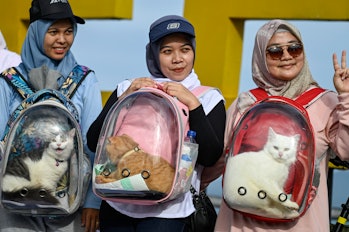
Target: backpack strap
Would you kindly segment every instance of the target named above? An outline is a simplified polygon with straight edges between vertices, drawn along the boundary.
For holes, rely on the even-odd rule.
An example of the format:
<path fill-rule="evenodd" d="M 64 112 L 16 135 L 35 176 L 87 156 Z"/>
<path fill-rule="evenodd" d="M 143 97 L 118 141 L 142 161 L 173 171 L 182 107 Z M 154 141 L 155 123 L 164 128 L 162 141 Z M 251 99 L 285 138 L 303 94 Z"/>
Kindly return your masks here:
<path fill-rule="evenodd" d="M 28 81 L 19 73 L 17 69 L 13 67 L 6 70 L 0 75 L 9 85 L 13 87 L 22 98 L 25 99 L 34 93 L 35 91 Z M 74 67 L 74 68 L 67 78 L 63 84 L 58 90 L 71 99 L 75 93 L 77 89 L 85 78 L 92 70 L 85 66 L 78 65 Z"/>
<path fill-rule="evenodd" d="M 323 93 L 327 92 L 326 91 L 325 89 L 318 87 L 311 89 L 305 92 L 295 99 L 295 101 L 299 103 L 305 107 L 305 108 L 307 107 L 313 102 L 319 98 L 322 94 Z"/>
<path fill-rule="evenodd" d="M 326 90 L 322 88 L 318 87 L 306 91 L 294 100 L 306 108 L 307 107 L 313 102 L 319 98 L 322 94 L 326 92 Z M 256 99 L 258 101 L 262 100 L 268 97 L 268 95 L 266 91 L 264 89 L 260 88 L 256 88 L 249 91 L 252 93 L 252 94 Z"/>
<path fill-rule="evenodd" d="M 92 70 L 91 71 L 88 67 L 80 65 L 78 65 L 74 67 L 74 68 L 67 78 L 63 84 L 59 89 L 59 91 L 63 93 L 66 96 L 71 99 L 77 90 L 77 89 L 81 84 L 86 77 Z"/>
<path fill-rule="evenodd" d="M 249 91 L 253 94 L 252 95 L 256 98 L 256 101 L 260 101 L 267 98 L 268 96 L 267 92 L 264 89 L 260 88 L 256 88 Z"/>
<path fill-rule="evenodd" d="M 199 98 L 205 94 L 210 90 L 214 88 L 213 87 L 207 86 L 199 86 L 195 88 L 192 91 L 193 94 L 198 98 Z"/>
<path fill-rule="evenodd" d="M 22 99 L 26 99 L 29 96 L 34 93 L 34 89 L 18 71 L 16 68 L 12 67 L 2 72 L 0 76 L 2 78 L 22 97 Z"/>

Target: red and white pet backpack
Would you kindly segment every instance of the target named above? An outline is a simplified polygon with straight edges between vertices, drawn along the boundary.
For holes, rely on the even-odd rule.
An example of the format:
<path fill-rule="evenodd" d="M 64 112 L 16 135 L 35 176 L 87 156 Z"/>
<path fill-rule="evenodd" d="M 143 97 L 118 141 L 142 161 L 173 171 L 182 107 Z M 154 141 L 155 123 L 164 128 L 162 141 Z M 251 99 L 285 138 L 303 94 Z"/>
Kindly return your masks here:
<path fill-rule="evenodd" d="M 184 139 L 189 129 L 189 113 L 188 108 L 175 98 L 167 94 L 160 88 L 143 88 L 116 102 L 107 115 L 99 137 L 93 169 L 93 189 L 96 195 L 103 199 L 118 202 L 126 202 L 134 204 L 154 204 L 173 199 L 185 192 L 189 191 L 193 172 L 198 154 L 198 144 L 185 144 Z M 193 91 L 198 97 L 211 88 L 202 85 Z"/>
<path fill-rule="evenodd" d="M 292 221 L 303 215 L 309 207 L 316 194 L 320 176 L 317 167 L 317 162 L 315 154 L 315 145 L 313 128 L 305 108 L 318 98 L 325 91 L 320 88 L 315 88 L 308 91 L 295 100 L 277 96 L 268 96 L 263 89 L 258 88 L 250 91 L 258 101 L 248 109 L 239 120 L 234 128 L 223 177 L 223 199 L 231 209 L 253 218 L 261 220 L 275 222 Z"/>

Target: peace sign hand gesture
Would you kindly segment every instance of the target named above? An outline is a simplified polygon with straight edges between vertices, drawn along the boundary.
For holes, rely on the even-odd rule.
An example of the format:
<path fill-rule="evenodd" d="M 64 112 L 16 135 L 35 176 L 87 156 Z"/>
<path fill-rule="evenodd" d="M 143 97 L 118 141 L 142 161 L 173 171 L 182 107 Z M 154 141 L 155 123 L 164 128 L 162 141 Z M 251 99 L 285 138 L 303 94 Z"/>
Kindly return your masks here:
<path fill-rule="evenodd" d="M 339 94 L 349 92 L 349 69 L 347 68 L 346 67 L 346 52 L 344 49 L 342 52 L 341 62 L 341 66 L 339 65 L 338 60 L 336 54 L 333 54 L 333 63 L 334 71 L 335 71 L 333 79 L 334 85 L 338 93 Z"/>

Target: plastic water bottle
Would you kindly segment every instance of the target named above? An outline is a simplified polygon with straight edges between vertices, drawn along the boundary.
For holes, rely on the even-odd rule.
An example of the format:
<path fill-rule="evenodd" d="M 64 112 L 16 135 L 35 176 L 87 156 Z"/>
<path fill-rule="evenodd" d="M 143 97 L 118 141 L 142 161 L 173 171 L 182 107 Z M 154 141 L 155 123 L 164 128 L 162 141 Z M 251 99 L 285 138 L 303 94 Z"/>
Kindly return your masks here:
<path fill-rule="evenodd" d="M 183 142 L 181 159 L 180 159 L 178 171 L 178 176 L 175 187 L 174 192 L 175 193 L 183 193 L 189 191 L 191 183 L 192 177 L 196 162 L 198 154 L 198 145 L 195 140 L 196 136 L 196 132 L 191 130 L 189 130 L 186 137 L 184 138 L 184 142 Z"/>
<path fill-rule="evenodd" d="M 187 133 L 187 135 L 184 140 L 185 142 L 196 143 L 196 132 L 192 130 L 189 130 Z"/>

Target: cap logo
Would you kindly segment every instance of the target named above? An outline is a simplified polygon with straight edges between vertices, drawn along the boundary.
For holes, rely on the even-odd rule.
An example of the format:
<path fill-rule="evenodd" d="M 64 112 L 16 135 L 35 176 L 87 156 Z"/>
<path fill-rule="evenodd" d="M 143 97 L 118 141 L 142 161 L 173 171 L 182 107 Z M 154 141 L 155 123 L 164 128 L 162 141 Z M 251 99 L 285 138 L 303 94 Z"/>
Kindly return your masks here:
<path fill-rule="evenodd" d="M 180 27 L 180 23 L 169 23 L 167 26 L 167 30 L 178 29 Z"/>
<path fill-rule="evenodd" d="M 66 0 L 51 0 L 50 3 L 50 4 L 62 2 L 60 3 L 68 3 L 68 1 Z"/>

